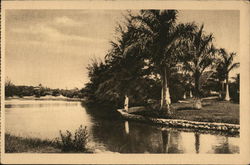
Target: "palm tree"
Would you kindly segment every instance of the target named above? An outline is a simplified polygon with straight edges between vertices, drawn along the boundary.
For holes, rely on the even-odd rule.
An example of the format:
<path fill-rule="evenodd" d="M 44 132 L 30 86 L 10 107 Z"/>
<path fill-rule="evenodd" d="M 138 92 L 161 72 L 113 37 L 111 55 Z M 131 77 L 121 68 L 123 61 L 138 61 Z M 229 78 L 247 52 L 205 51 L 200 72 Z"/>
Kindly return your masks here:
<path fill-rule="evenodd" d="M 184 64 L 180 62 L 178 65 L 177 63 L 178 67 L 178 72 L 182 75 L 180 79 L 181 83 L 182 83 L 185 90 L 184 91 L 183 99 L 186 99 L 187 97 L 187 93 L 190 99 L 191 97 L 192 99 L 192 78 L 191 74 L 187 68 L 186 69 L 185 65 L 182 65 Z M 188 93 L 189 91 L 189 95 Z"/>
<path fill-rule="evenodd" d="M 126 104 L 125 108 L 126 110 L 128 106 L 129 98 L 136 95 L 141 95 L 143 100 L 143 94 L 144 88 L 146 84 L 143 78 L 143 74 L 142 69 L 144 66 L 144 61 L 142 58 L 140 50 L 140 46 L 136 40 L 140 37 L 136 37 L 138 32 L 131 23 L 131 17 L 126 17 L 127 21 L 124 26 L 120 25 L 117 26 L 116 31 L 117 35 L 116 39 L 110 42 L 112 47 L 108 54 L 106 55 L 105 59 L 105 63 L 109 68 L 106 73 L 106 80 L 100 83 L 97 90 L 97 94 L 102 95 L 107 98 L 108 95 L 116 97 L 117 99 L 121 98 L 125 98 L 124 104 Z"/>
<path fill-rule="evenodd" d="M 237 54 L 233 52 L 229 53 L 224 49 L 222 47 L 219 51 L 219 53 L 221 56 L 222 57 L 220 63 L 219 62 L 219 66 L 221 69 L 221 73 L 224 81 L 226 81 L 226 91 L 224 99 L 225 101 L 229 101 L 230 100 L 229 91 L 229 72 L 234 69 L 239 67 L 240 62 L 233 63 L 234 58 L 236 55 Z"/>
<path fill-rule="evenodd" d="M 176 24 L 177 16 L 178 11 L 174 10 L 141 10 L 139 15 L 133 17 L 138 32 L 140 32 L 140 38 L 139 42 L 141 42 L 142 47 L 151 65 L 155 68 L 156 72 L 160 75 L 161 79 L 162 90 L 161 95 L 161 111 L 168 115 L 172 113 L 170 109 L 170 103 L 171 103 L 169 91 L 169 83 L 170 71 L 171 67 L 174 67 L 178 59 L 174 57 L 178 47 L 180 46 L 178 41 L 180 41 L 181 37 L 194 29 L 194 24 Z"/>
<path fill-rule="evenodd" d="M 201 93 L 200 86 L 201 88 L 200 79 L 205 70 L 212 66 L 214 59 L 216 51 L 212 43 L 213 38 L 212 34 L 208 35 L 204 34 L 203 27 L 204 29 L 204 25 L 201 25 L 201 27 L 196 29 L 194 33 L 190 36 L 190 39 L 185 41 L 186 47 L 187 48 L 182 55 L 181 58 L 184 64 L 185 68 L 187 68 L 192 74 L 193 80 L 194 78 L 195 89 L 195 93 L 194 93 L 196 98 L 194 106 L 194 108 L 199 109 L 203 108 L 202 107 L 201 100 Z"/>
<path fill-rule="evenodd" d="M 216 72 L 214 74 L 214 78 L 216 81 L 217 79 L 220 86 L 219 89 L 219 98 L 222 99 L 222 97 L 224 89 L 224 83 L 225 77 L 223 65 L 219 60 L 216 70 Z"/>

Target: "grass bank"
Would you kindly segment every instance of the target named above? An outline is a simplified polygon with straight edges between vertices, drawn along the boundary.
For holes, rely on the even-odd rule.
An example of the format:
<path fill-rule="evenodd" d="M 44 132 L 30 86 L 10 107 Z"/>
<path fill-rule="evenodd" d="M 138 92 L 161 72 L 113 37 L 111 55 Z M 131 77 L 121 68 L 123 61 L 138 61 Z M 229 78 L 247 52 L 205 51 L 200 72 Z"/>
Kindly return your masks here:
<path fill-rule="evenodd" d="M 88 146 L 88 134 L 87 127 L 83 127 L 82 125 L 74 132 L 73 133 L 67 130 L 66 131 L 65 133 L 60 130 L 59 133 L 60 133 L 60 137 L 53 140 L 44 140 L 37 138 L 24 137 L 20 137 L 14 136 L 10 134 L 5 134 L 5 152 L 8 153 L 20 153 L 24 152 L 33 153 L 62 153 L 60 152 L 67 153 L 93 153 L 93 152 Z"/>
<path fill-rule="evenodd" d="M 196 110 L 192 108 L 193 104 L 192 102 L 186 103 L 177 103 L 173 104 L 176 113 L 174 114 L 173 118 L 180 119 L 191 120 L 195 121 L 212 122 L 228 123 L 233 124 L 239 124 L 239 115 L 240 113 L 239 108 L 240 108 L 239 104 L 234 103 L 226 101 L 208 100 L 203 100 L 202 105 L 203 103 L 203 108 L 200 110 Z"/>
<path fill-rule="evenodd" d="M 235 124 L 239 124 L 239 112 L 240 114 L 239 108 L 240 108 L 239 104 L 234 103 L 226 101 L 219 101 L 215 99 L 206 99 L 202 101 L 203 108 L 201 110 L 197 110 L 193 108 L 193 100 L 185 100 L 185 102 L 171 104 L 171 107 L 174 111 L 174 115 L 170 118 L 175 119 L 180 119 L 193 121 L 208 122 L 215 122 L 224 123 Z M 160 118 L 166 118 L 160 114 L 159 111 L 153 110 L 145 110 L 147 111 L 139 112 L 134 113 L 137 114 L 145 116 Z"/>
<path fill-rule="evenodd" d="M 5 152 L 8 153 L 20 153 L 24 152 L 33 153 L 58 153 L 62 152 L 60 148 L 58 146 L 56 142 L 57 141 L 47 140 L 43 140 L 36 138 L 27 138 L 11 135 L 7 133 L 6 135 L 5 133 Z"/>

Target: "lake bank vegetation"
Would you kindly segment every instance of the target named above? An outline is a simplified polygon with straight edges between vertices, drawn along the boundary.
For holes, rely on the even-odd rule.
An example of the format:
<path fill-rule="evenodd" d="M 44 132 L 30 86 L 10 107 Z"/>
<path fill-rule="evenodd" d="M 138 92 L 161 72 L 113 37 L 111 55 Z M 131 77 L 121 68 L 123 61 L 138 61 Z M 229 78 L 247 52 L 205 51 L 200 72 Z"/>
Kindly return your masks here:
<path fill-rule="evenodd" d="M 5 152 L 8 153 L 20 153 L 25 152 L 34 153 L 38 152 L 39 153 L 58 153 L 62 151 L 57 147 L 57 146 L 56 142 L 51 140 L 42 140 L 38 138 L 28 138 L 16 136 L 6 133 L 5 136 Z"/>
<path fill-rule="evenodd" d="M 239 119 L 239 105 L 234 106 L 234 115 L 227 117 L 226 110 L 230 111 L 230 104 L 239 104 L 239 94 L 240 74 L 235 77 L 229 77 L 229 73 L 234 69 L 239 67 L 239 63 L 234 62 L 235 52 L 229 52 L 224 48 L 217 48 L 214 44 L 214 37 L 212 33 L 205 33 L 205 25 L 198 25 L 194 22 L 186 23 L 178 23 L 178 11 L 174 10 L 142 10 L 138 13 L 133 13 L 129 12 L 125 18 L 126 22 L 117 26 L 116 31 L 117 36 L 110 43 L 112 47 L 106 55 L 104 60 L 99 60 L 93 59 L 92 63 L 88 66 L 88 74 L 90 81 L 86 84 L 82 91 L 87 103 L 89 104 L 108 105 L 112 105 L 114 109 L 118 108 L 140 106 L 149 106 L 152 111 L 156 110 L 160 117 L 171 118 L 175 117 L 186 118 L 189 116 L 196 116 L 197 120 L 205 121 L 209 119 L 213 120 L 216 115 L 228 122 L 238 123 Z M 184 105 L 179 101 L 190 99 L 192 106 L 188 106 L 183 114 L 175 110 L 174 105 L 178 103 Z M 214 102 L 218 107 L 211 104 L 209 111 L 203 99 L 214 95 L 218 99 Z M 225 103 L 216 102 L 225 99 Z M 219 112 L 220 107 L 224 107 L 222 109 L 223 113 Z M 197 113 L 192 113 L 196 110 L 201 110 Z M 210 110 L 214 112 L 210 114 Z"/>
<path fill-rule="evenodd" d="M 42 98 L 46 96 L 60 97 L 64 96 L 63 97 L 71 99 L 74 98 L 83 98 L 82 94 L 80 89 L 77 88 L 73 89 L 53 89 L 46 87 L 45 87 L 41 84 L 40 84 L 37 86 L 30 86 L 20 85 L 16 85 L 11 82 L 11 80 L 7 79 L 5 83 L 5 97 L 6 99 L 11 98 Z"/>
<path fill-rule="evenodd" d="M 81 125 L 78 129 L 73 132 L 73 133 L 67 130 L 66 132 L 59 131 L 60 136 L 59 137 L 52 140 L 46 139 L 35 138 L 27 137 L 21 137 L 12 135 L 8 133 L 5 133 L 5 152 L 8 153 L 20 153 L 24 152 L 33 153 L 71 153 L 69 152 L 76 153 L 93 153 L 92 149 L 88 148 L 88 133 L 87 128 Z"/>

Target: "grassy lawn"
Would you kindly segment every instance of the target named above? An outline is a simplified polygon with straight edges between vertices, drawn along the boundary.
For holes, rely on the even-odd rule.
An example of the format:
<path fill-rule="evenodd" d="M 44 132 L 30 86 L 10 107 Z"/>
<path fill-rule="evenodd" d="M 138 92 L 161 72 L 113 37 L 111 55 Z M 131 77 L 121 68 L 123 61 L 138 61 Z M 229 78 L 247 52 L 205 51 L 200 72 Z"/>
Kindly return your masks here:
<path fill-rule="evenodd" d="M 200 110 L 196 110 L 192 108 L 193 106 L 192 100 L 191 99 L 190 103 L 175 103 L 171 106 L 175 109 L 175 113 L 173 117 L 173 118 L 197 121 L 210 122 L 219 122 L 226 123 L 239 124 L 239 115 L 240 111 L 239 110 L 239 104 L 234 103 L 226 101 L 208 100 L 203 100 L 202 102 L 203 108 Z"/>
<path fill-rule="evenodd" d="M 193 108 L 193 104 L 194 100 L 185 100 L 185 102 L 171 104 L 171 107 L 174 111 L 174 115 L 170 118 L 177 119 L 181 119 L 194 121 L 209 122 L 218 122 L 222 123 L 239 124 L 239 104 L 226 101 L 219 101 L 215 99 L 204 99 L 206 100 L 202 100 L 202 104 L 203 108 L 201 110 L 197 110 Z M 160 114 L 159 111 L 153 110 L 149 110 L 150 109 L 147 110 L 142 112 L 138 112 L 134 113 L 137 114 L 150 117 L 163 118 L 167 118 Z"/>
<path fill-rule="evenodd" d="M 57 146 L 55 142 L 53 141 L 47 140 L 43 140 L 36 138 L 26 138 L 14 136 L 9 134 L 5 134 L 5 152 L 8 153 L 19 153 L 23 152 L 36 153 L 58 153 L 62 150 L 56 147 Z"/>

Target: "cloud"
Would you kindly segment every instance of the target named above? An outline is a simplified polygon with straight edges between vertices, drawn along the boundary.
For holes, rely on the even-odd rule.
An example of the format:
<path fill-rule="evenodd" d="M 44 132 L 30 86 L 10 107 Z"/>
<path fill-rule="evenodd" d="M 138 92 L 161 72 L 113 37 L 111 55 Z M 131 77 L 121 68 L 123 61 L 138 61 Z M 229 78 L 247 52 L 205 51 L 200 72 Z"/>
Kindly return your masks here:
<path fill-rule="evenodd" d="M 58 17 L 54 18 L 54 22 L 57 24 L 65 26 L 82 26 L 82 23 L 76 21 L 66 16 L 61 16 L 63 17 Z"/>
<path fill-rule="evenodd" d="M 9 11 L 7 14 L 8 18 L 6 23 L 6 27 L 7 31 L 11 31 L 15 33 L 13 36 L 11 33 L 12 38 L 19 37 L 22 41 L 24 37 L 28 40 L 37 41 L 44 41 L 64 42 L 73 41 L 68 44 L 74 43 L 79 44 L 83 42 L 94 43 L 103 43 L 113 39 L 113 33 L 115 24 L 117 20 L 120 20 L 121 11 L 99 10 L 55 10 L 57 11 L 49 10 L 25 10 L 21 11 Z"/>
<path fill-rule="evenodd" d="M 68 43 L 72 42 L 76 44 L 77 46 L 77 43 L 94 43 L 98 44 L 106 42 L 109 42 L 105 39 L 101 38 L 87 37 L 83 36 L 71 35 L 65 34 L 50 26 L 46 24 L 41 23 L 39 24 L 35 24 L 28 26 L 30 27 L 24 28 L 16 27 L 11 29 L 11 32 L 16 33 L 15 35 L 19 35 L 22 42 L 25 37 L 27 40 L 31 40 L 38 41 L 39 38 L 41 42 L 57 42 Z"/>
<path fill-rule="evenodd" d="M 110 47 L 108 40 L 113 36 L 109 35 L 112 33 L 117 19 L 119 15 L 119 11 L 96 11 L 88 10 L 84 12 L 72 10 L 23 10 L 21 11 L 12 11 L 7 13 L 8 17 L 6 20 L 6 74 L 17 84 L 36 84 L 40 82 L 51 87 L 57 87 L 64 88 L 65 86 L 70 87 L 82 87 L 85 82 L 87 82 L 87 72 L 86 67 L 93 56 L 103 58 Z"/>

